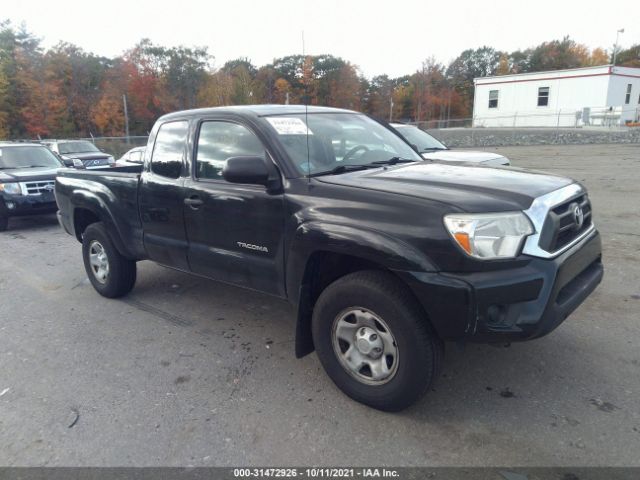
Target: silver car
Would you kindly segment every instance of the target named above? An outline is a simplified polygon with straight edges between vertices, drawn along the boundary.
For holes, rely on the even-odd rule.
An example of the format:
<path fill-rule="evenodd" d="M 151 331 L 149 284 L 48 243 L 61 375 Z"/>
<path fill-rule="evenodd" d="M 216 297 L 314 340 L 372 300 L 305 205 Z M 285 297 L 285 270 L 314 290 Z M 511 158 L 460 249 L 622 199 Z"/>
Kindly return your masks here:
<path fill-rule="evenodd" d="M 408 142 L 415 146 L 423 158 L 432 160 L 463 163 L 461 162 L 480 164 L 490 166 L 510 166 L 510 160 L 506 157 L 496 153 L 479 151 L 457 150 L 452 150 L 447 147 L 428 133 L 412 125 L 393 123 L 390 125 L 395 128 Z"/>

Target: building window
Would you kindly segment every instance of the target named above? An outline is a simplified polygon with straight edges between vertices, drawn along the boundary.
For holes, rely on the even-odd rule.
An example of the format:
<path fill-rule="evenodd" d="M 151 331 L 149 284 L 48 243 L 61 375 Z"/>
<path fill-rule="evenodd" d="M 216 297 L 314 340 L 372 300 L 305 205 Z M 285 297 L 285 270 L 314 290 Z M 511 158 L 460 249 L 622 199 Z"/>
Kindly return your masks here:
<path fill-rule="evenodd" d="M 628 84 L 627 87 L 625 99 L 625 104 L 629 104 L 630 103 L 632 87 L 632 84 Z"/>
<path fill-rule="evenodd" d="M 548 87 L 539 87 L 538 90 L 538 94 L 537 105 L 545 107 L 548 106 L 549 102 L 549 94 L 550 88 Z"/>
<path fill-rule="evenodd" d="M 489 99 L 488 108 L 498 108 L 498 103 L 499 91 L 497 90 L 493 90 L 489 91 Z"/>

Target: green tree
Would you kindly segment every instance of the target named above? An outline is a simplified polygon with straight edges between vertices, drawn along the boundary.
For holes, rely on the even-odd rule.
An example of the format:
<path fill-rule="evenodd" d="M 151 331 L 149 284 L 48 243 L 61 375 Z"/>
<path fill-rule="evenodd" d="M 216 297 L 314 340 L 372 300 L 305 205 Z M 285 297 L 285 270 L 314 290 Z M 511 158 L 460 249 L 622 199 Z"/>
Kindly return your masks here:
<path fill-rule="evenodd" d="M 620 50 L 616 58 L 616 65 L 620 66 L 631 67 L 640 67 L 640 43 L 634 45 L 629 48 L 624 50 Z"/>

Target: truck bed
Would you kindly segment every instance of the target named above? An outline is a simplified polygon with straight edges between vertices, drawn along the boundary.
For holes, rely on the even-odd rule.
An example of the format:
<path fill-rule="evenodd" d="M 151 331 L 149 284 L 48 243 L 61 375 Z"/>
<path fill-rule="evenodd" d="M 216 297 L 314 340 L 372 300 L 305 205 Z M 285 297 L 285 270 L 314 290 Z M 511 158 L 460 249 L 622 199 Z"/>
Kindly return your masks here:
<path fill-rule="evenodd" d="M 81 241 L 80 235 L 75 232 L 80 223 L 91 221 L 101 221 L 109 227 L 117 230 L 124 241 L 121 249 L 132 258 L 140 259 L 145 257 L 141 224 L 138 208 L 138 185 L 142 166 L 125 166 L 88 170 L 61 169 L 56 179 L 55 193 L 59 211 L 59 221 L 67 232 L 74 235 Z"/>

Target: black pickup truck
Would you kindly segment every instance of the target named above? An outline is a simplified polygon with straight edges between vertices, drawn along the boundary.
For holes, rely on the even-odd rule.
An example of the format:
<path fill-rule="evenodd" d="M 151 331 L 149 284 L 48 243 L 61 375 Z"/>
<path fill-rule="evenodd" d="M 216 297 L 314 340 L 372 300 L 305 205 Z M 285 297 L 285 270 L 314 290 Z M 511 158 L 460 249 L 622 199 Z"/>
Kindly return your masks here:
<path fill-rule="evenodd" d="M 415 402 L 428 388 L 440 367 L 444 341 L 505 342 L 533 339 L 549 333 L 586 299 L 602 279 L 601 240 L 593 222 L 590 202 L 584 187 L 568 178 L 515 169 L 449 165 L 423 160 L 392 128 L 356 112 L 318 107 L 282 106 L 240 106 L 177 112 L 160 118 L 151 132 L 143 165 L 97 171 L 63 171 L 55 181 L 61 226 L 81 242 L 86 273 L 96 290 L 107 298 L 126 295 L 136 283 L 136 262 L 148 259 L 173 268 L 285 298 L 297 306 L 296 355 L 301 357 L 315 349 L 330 378 L 350 397 L 381 410 L 399 410 Z"/>

